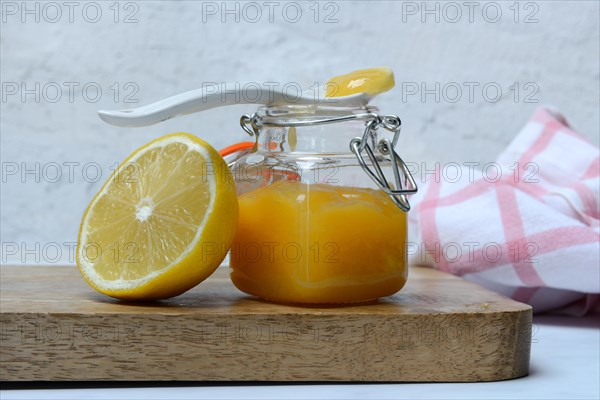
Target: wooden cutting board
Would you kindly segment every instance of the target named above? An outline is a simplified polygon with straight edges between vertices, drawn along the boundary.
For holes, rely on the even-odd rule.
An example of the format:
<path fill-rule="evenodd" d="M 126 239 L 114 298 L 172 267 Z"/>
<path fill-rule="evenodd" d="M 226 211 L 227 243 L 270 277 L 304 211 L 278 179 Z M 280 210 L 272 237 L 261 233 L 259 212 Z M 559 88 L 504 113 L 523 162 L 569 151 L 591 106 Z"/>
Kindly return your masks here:
<path fill-rule="evenodd" d="M 345 381 L 434 382 L 447 381 L 464 382 L 500 380 L 521 377 L 528 373 L 531 336 L 531 308 L 453 276 L 431 269 L 412 267 L 406 287 L 396 295 L 368 304 L 341 307 L 293 306 L 269 303 L 239 292 L 229 281 L 227 268 L 222 268 L 196 288 L 176 298 L 154 303 L 125 303 L 99 294 L 86 284 L 75 267 L 2 266 L 1 270 L 0 357 L 0 380 L 5 381 L 119 380 L 140 381 L 154 380 L 199 381 Z"/>

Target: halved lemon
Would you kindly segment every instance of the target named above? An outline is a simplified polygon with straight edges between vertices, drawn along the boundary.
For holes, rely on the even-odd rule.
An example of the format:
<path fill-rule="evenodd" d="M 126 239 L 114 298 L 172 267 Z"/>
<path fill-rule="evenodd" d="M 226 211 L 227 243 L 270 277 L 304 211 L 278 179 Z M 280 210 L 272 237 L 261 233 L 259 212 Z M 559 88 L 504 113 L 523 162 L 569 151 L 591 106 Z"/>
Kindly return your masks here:
<path fill-rule="evenodd" d="M 377 67 L 373 68 L 358 70 L 342 75 L 331 78 L 326 85 L 326 97 L 340 97 L 360 93 L 365 93 L 374 95 L 385 92 L 393 88 L 395 85 L 394 75 L 392 69 L 385 67 Z"/>
<path fill-rule="evenodd" d="M 176 133 L 158 138 L 137 150 L 120 165 L 96 195 L 84 213 L 80 228 L 76 259 L 80 271 L 87 282 L 101 293 L 124 300 L 153 300 L 176 296 L 192 288 L 212 274 L 225 257 L 234 237 L 238 220 L 238 204 L 233 178 L 222 157 L 207 143 L 191 134 Z"/>

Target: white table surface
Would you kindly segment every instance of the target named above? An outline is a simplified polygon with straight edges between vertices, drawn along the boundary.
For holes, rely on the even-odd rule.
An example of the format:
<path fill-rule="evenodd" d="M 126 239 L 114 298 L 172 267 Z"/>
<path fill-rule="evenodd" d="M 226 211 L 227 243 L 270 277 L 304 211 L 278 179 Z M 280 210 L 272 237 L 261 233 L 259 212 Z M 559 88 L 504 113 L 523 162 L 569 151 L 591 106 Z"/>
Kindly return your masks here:
<path fill-rule="evenodd" d="M 540 316 L 534 318 L 530 375 L 523 378 L 507 381 L 483 383 L 360 384 L 276 385 L 231 385 L 186 386 L 119 388 L 104 387 L 79 389 L 75 388 L 33 388 L 0 390 L 0 400 L 19 399 L 145 399 L 335 399 L 407 399 L 411 398 L 436 399 L 600 399 L 600 318 L 596 316 L 580 318 L 557 316 Z"/>

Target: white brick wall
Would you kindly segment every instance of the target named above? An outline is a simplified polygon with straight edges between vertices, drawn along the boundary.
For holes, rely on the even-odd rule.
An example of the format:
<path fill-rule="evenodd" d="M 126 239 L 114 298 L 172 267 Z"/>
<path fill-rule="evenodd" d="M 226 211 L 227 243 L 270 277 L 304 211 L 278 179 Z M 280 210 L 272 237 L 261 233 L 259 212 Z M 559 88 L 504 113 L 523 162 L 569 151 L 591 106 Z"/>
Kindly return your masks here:
<path fill-rule="evenodd" d="M 36 262 L 35 255 L 22 252 L 40 246 L 40 263 L 56 260 L 56 245 L 75 241 L 81 214 L 113 165 L 139 146 L 157 136 L 174 131 L 188 131 L 206 139 L 217 148 L 245 137 L 238 125 L 239 114 L 254 111 L 252 106 L 239 106 L 188 116 L 147 128 L 125 129 L 106 125 L 97 118 L 95 110 L 131 107 L 122 100 L 134 87 L 139 89 L 132 97 L 143 104 L 211 82 L 240 81 L 298 82 L 306 88 L 333 75 L 368 66 L 387 65 L 396 71 L 397 88 L 375 100 L 383 112 L 400 114 L 404 125 L 401 153 L 407 160 L 433 162 L 492 162 L 539 104 L 552 104 L 561 109 L 575 127 L 597 144 L 599 139 L 599 2 L 591 1 L 489 2 L 475 2 L 471 9 L 463 3 L 358 1 L 275 3 L 269 6 L 260 1 L 252 5 L 230 2 L 225 6 L 235 13 L 222 15 L 222 2 L 131 2 L 118 4 L 119 20 L 116 24 L 114 2 L 43 3 L 29 2 L 25 13 L 20 2 L 2 2 L 1 36 L 1 154 L 3 169 L 1 201 L 2 262 Z M 421 84 L 433 89 L 439 81 L 441 97 L 409 93 Z M 29 93 L 22 100 L 21 84 L 32 90 L 39 81 L 39 99 Z M 93 104 L 94 85 L 103 89 L 99 100 Z M 137 23 L 123 23 L 124 17 L 134 12 Z M 496 103 L 491 101 L 498 86 L 504 94 Z M 93 184 L 96 167 L 102 169 L 101 179 Z M 462 88 L 462 96 L 454 103 L 456 85 Z M 292 23 L 298 7 L 303 11 L 298 22 Z M 62 167 L 62 177 L 56 183 L 56 166 Z M 331 13 L 337 22 L 325 23 L 324 18 Z M 67 85 L 76 85 L 72 102 Z M 22 168 L 36 169 L 40 171 L 22 175 Z M 55 102 L 57 86 L 62 88 L 62 97 Z M 263 17 L 254 23 L 257 5 Z M 423 6 L 440 13 L 422 14 Z M 478 85 L 469 99 L 468 85 Z M 64 248 L 59 260 L 69 261 Z M 87 99 L 80 91 L 88 83 Z M 515 81 L 521 90 L 515 99 Z M 487 99 L 481 90 L 488 83 Z M 527 95 L 538 104 L 525 101 Z M 97 8 L 102 12 L 95 23 Z M 120 89 L 115 103 L 115 87 Z"/>

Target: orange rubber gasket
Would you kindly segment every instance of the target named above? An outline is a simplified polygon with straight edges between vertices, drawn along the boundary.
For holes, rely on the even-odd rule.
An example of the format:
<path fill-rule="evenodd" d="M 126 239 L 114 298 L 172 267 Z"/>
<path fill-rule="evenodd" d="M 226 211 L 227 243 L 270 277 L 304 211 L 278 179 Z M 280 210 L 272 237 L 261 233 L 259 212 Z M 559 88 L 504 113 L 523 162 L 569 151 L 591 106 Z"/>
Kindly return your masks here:
<path fill-rule="evenodd" d="M 239 142 L 226 147 L 220 150 L 219 149 L 219 154 L 223 157 L 244 150 L 253 148 L 255 144 L 254 142 Z"/>

